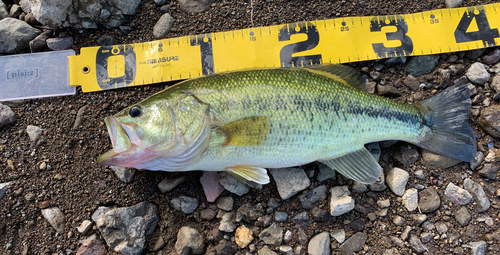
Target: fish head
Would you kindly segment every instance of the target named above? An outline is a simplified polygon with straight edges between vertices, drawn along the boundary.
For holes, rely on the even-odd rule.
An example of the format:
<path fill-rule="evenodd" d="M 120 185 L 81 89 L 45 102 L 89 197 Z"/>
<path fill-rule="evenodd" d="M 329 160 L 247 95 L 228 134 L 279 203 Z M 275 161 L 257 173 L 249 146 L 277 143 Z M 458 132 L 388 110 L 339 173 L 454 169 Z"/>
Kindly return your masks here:
<path fill-rule="evenodd" d="M 182 94 L 160 98 L 156 95 L 125 109 L 113 116 L 106 117 L 105 121 L 113 148 L 99 157 L 98 162 L 105 165 L 131 167 L 142 169 L 175 171 L 192 163 L 201 156 L 200 149 L 201 145 L 208 146 L 208 136 L 211 123 L 207 105 L 199 101 L 196 97 Z"/>

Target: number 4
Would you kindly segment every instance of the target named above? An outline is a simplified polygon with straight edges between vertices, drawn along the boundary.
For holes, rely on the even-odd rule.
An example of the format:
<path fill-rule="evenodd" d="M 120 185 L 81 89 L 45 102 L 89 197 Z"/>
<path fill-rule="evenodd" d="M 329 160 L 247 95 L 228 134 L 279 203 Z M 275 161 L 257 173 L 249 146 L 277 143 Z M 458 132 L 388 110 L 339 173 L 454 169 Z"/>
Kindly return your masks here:
<path fill-rule="evenodd" d="M 499 32 L 497 28 L 491 29 L 484 10 L 477 10 L 473 11 L 465 11 L 454 33 L 456 42 L 459 43 L 475 41 L 482 40 L 485 47 L 494 46 L 496 45 L 495 38 L 500 37 Z M 478 31 L 467 32 L 471 24 L 474 19 L 475 19 L 477 25 Z"/>

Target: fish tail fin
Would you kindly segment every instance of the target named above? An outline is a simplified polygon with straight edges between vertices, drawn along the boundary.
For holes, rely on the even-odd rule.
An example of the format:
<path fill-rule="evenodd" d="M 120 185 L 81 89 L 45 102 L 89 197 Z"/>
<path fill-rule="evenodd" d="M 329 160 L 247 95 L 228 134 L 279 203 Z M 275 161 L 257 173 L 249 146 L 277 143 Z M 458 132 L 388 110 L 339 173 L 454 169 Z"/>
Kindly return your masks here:
<path fill-rule="evenodd" d="M 473 161 L 476 155 L 477 151 L 474 133 L 467 121 L 469 116 L 471 107 L 470 92 L 465 84 L 460 86 L 452 86 L 437 94 L 416 104 L 421 111 L 424 117 L 424 123 L 426 130 L 420 138 L 417 145 L 421 147 L 442 155 L 467 162 Z"/>

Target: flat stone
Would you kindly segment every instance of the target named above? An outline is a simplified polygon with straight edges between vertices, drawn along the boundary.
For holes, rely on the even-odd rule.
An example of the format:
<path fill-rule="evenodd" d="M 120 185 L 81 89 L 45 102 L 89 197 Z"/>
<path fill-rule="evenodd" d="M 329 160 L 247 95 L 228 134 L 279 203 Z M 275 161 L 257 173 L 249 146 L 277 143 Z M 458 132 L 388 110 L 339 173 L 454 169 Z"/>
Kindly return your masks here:
<path fill-rule="evenodd" d="M 277 211 L 275 213 L 275 220 L 278 222 L 285 222 L 287 220 L 288 216 L 289 215 L 285 212 Z"/>
<path fill-rule="evenodd" d="M 340 246 L 339 250 L 342 255 L 350 255 L 361 250 L 365 244 L 366 241 L 368 237 L 365 233 L 361 232 L 357 232 L 346 241 Z"/>
<path fill-rule="evenodd" d="M 263 248 L 258 251 L 258 255 L 277 255 L 277 253 L 272 251 L 266 244 Z"/>
<path fill-rule="evenodd" d="M 121 181 L 125 183 L 129 183 L 133 181 L 135 173 L 135 169 L 133 168 L 122 167 L 116 166 L 111 166 L 111 168 L 115 173 L 115 174 L 120 180 Z"/>
<path fill-rule="evenodd" d="M 198 254 L 203 254 L 204 250 L 204 241 L 203 237 L 197 230 L 190 227 L 184 226 L 179 231 L 177 235 L 177 240 L 175 244 L 175 249 L 178 255 Z"/>
<path fill-rule="evenodd" d="M 208 208 L 203 210 L 200 213 L 200 217 L 204 220 L 213 220 L 211 219 L 215 218 L 216 214 L 214 211 Z"/>
<path fill-rule="evenodd" d="M 418 76 L 423 74 L 427 74 L 433 71 L 434 69 L 437 65 L 439 61 L 440 56 L 438 55 L 423 55 L 425 56 L 420 56 L 412 57 L 406 64 L 404 70 L 409 74 L 414 76 Z"/>
<path fill-rule="evenodd" d="M 206 198 L 208 203 L 213 203 L 217 198 L 225 189 L 218 180 L 220 176 L 218 172 L 204 172 L 201 178 L 200 177 L 200 182 L 202 185 Z M 228 174 L 224 172 L 224 176 L 227 178 L 221 177 L 222 181 L 224 179 L 228 181 L 228 183 L 234 181 L 234 185 L 238 183 L 236 179 Z M 246 188 L 249 190 L 247 185 Z M 232 179 L 229 178 L 232 177 Z M 230 185 L 232 184 L 227 184 Z"/>
<path fill-rule="evenodd" d="M 440 221 L 435 223 L 436 230 L 440 235 L 445 234 L 448 230 L 448 228 L 444 222 Z"/>
<path fill-rule="evenodd" d="M 219 209 L 221 209 L 225 211 L 231 211 L 233 208 L 234 201 L 232 197 L 222 197 L 217 200 L 216 205 Z"/>
<path fill-rule="evenodd" d="M 418 205 L 422 213 L 429 213 L 433 212 L 439 208 L 441 203 L 440 198 L 436 191 L 433 187 L 429 187 L 419 192 L 419 203 Z"/>
<path fill-rule="evenodd" d="M 76 255 L 94 255 L 107 254 L 107 251 L 105 245 L 97 238 L 95 234 L 91 236 L 79 242 L 82 244 L 76 252 Z"/>
<path fill-rule="evenodd" d="M 398 97 L 402 95 L 395 87 L 388 85 L 384 86 L 379 84 L 375 87 L 377 87 L 377 92 L 379 96 L 389 97 L 393 98 L 394 97 Z"/>
<path fill-rule="evenodd" d="M 102 236 L 110 248 L 119 253 L 126 255 L 130 255 L 141 254 L 141 253 L 146 245 L 146 237 L 152 234 L 159 220 L 157 206 L 148 202 L 142 202 L 135 205 L 128 207 L 115 208 L 99 207 L 92 216 L 93 219 Z"/>
<path fill-rule="evenodd" d="M 345 230 L 343 229 L 337 229 L 330 233 L 332 238 L 334 238 L 338 243 L 342 243 L 344 242 L 346 237 Z"/>
<path fill-rule="evenodd" d="M 423 253 L 428 249 L 423 244 L 420 239 L 416 237 L 413 235 L 411 235 L 409 241 L 411 249 L 417 253 Z"/>
<path fill-rule="evenodd" d="M 428 150 L 423 149 L 422 152 L 422 159 L 429 165 L 436 168 L 447 168 L 455 165 L 461 162 L 461 161 L 456 159 L 440 155 L 435 153 Z"/>
<path fill-rule="evenodd" d="M 445 192 L 445 196 L 450 202 L 462 205 L 466 205 L 472 201 L 472 196 L 468 191 L 457 186 L 450 182 L 446 188 Z"/>
<path fill-rule="evenodd" d="M 310 181 L 305 172 L 305 171 L 300 168 L 282 168 L 280 169 L 271 169 L 270 171 L 275 181 L 277 186 L 278 192 L 283 200 L 287 199 L 310 186 Z"/>
<path fill-rule="evenodd" d="M 226 172 L 222 172 L 218 174 L 218 181 L 224 188 L 230 192 L 239 196 L 241 196 L 250 192 L 250 187 L 244 183 L 238 180 Z"/>
<path fill-rule="evenodd" d="M 308 254 L 311 255 L 330 255 L 330 234 L 326 231 L 316 235 L 309 241 L 308 248 Z"/>
<path fill-rule="evenodd" d="M 432 233 L 426 232 L 422 232 L 420 238 L 421 236 L 421 240 L 423 243 L 427 243 L 431 241 L 434 237 Z"/>
<path fill-rule="evenodd" d="M 481 110 L 481 114 L 479 120 L 478 118 L 478 123 L 485 132 L 495 138 L 500 138 L 500 105 L 492 105 L 490 106 L 485 108 Z"/>
<path fill-rule="evenodd" d="M 482 187 L 471 179 L 469 178 L 468 178 L 464 180 L 464 188 L 473 195 L 475 202 L 475 211 L 479 213 L 487 211 L 490 207 L 490 202 Z"/>
<path fill-rule="evenodd" d="M 271 226 L 263 230 L 259 235 L 260 240 L 264 242 L 265 244 L 270 245 L 278 246 L 281 245 L 283 238 L 283 228 L 275 223 L 274 222 Z"/>
<path fill-rule="evenodd" d="M 162 179 L 163 180 L 159 183 L 158 184 L 158 188 L 161 193 L 164 193 L 169 192 L 179 185 L 185 181 L 185 176 L 182 176 L 182 177 L 171 179 L 166 179 L 168 178 Z"/>
<path fill-rule="evenodd" d="M 179 4 L 181 9 L 186 12 L 189 13 L 199 13 L 207 11 L 210 7 L 210 5 L 216 0 L 179 0 Z"/>
<path fill-rule="evenodd" d="M 46 40 L 47 45 L 49 49 L 56 51 L 60 50 L 64 50 L 71 49 L 73 45 L 74 41 L 72 37 L 66 37 L 62 38 L 50 38 Z"/>
<path fill-rule="evenodd" d="M 404 79 L 403 84 L 408 87 L 415 91 L 418 90 L 420 84 L 417 78 L 416 79 L 413 75 L 409 75 Z"/>
<path fill-rule="evenodd" d="M 476 170 L 477 167 L 481 164 L 485 157 L 483 153 L 480 151 L 478 151 L 474 160 L 475 161 L 470 162 L 470 167 L 472 171 Z"/>
<path fill-rule="evenodd" d="M 485 164 L 482 169 L 478 172 L 480 176 L 485 177 L 491 180 L 495 180 L 498 174 L 500 167 L 495 164 Z"/>
<path fill-rule="evenodd" d="M 462 226 L 467 226 L 470 220 L 471 220 L 471 216 L 466 207 L 461 207 L 455 214 L 455 218 L 458 223 Z"/>
<path fill-rule="evenodd" d="M 484 255 L 487 253 L 488 247 L 487 249 L 488 245 L 485 241 L 480 241 L 476 242 L 472 242 L 467 244 L 462 245 L 463 248 L 470 248 L 471 250 L 471 254 L 474 255 Z"/>
<path fill-rule="evenodd" d="M 246 248 L 253 240 L 253 235 L 251 230 L 246 227 L 247 226 L 242 225 L 236 229 L 235 237 L 235 241 L 237 245 L 241 248 Z"/>
<path fill-rule="evenodd" d="M 409 212 L 416 210 L 418 207 L 418 193 L 417 189 L 413 188 L 406 190 L 402 198 L 402 203 L 407 209 Z"/>
<path fill-rule="evenodd" d="M 466 73 L 467 78 L 473 83 L 475 84 L 482 85 L 484 84 L 489 80 L 490 76 L 487 70 L 486 69 L 484 64 L 478 62 L 474 62 L 469 68 Z"/>
<path fill-rule="evenodd" d="M 338 186 L 331 189 L 330 212 L 332 216 L 338 216 L 348 212 L 355 208 L 355 202 L 353 198 L 349 196 L 351 194 L 350 193 L 347 186 Z"/>
<path fill-rule="evenodd" d="M 173 208 L 186 214 L 190 214 L 195 211 L 199 204 L 199 201 L 195 198 L 193 198 L 185 196 L 181 196 L 176 198 L 175 198 L 170 201 L 170 204 Z"/>
<path fill-rule="evenodd" d="M 393 192 L 395 194 L 399 196 L 401 196 L 404 194 L 406 185 L 409 178 L 409 173 L 399 168 L 392 168 L 387 174 L 386 178 L 386 182 L 389 187 Z"/>
<path fill-rule="evenodd" d="M 64 233 L 65 225 L 65 216 L 61 210 L 57 207 L 52 207 L 45 209 L 41 210 L 42 215 L 49 223 L 59 234 L 63 234 Z"/>
<path fill-rule="evenodd" d="M 327 195 L 327 188 L 325 185 L 321 185 L 313 189 L 313 190 L 303 194 L 299 196 L 299 199 L 304 209 L 310 209 L 318 202 L 325 200 Z"/>
<path fill-rule="evenodd" d="M 26 131 L 29 137 L 31 142 L 34 143 L 39 139 L 43 131 L 43 129 L 37 126 L 29 125 L 28 125 L 26 129 Z"/>

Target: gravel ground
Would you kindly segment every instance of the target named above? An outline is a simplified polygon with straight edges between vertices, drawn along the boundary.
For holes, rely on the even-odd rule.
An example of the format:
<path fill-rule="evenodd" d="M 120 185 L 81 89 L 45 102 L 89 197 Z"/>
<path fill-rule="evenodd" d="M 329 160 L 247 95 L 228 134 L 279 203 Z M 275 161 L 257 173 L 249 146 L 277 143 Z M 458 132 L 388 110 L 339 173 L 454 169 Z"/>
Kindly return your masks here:
<path fill-rule="evenodd" d="M 97 165 L 96 158 L 111 147 L 103 118 L 112 114 L 167 87 L 173 83 L 83 94 L 79 89 L 75 96 L 28 100 L 8 104 L 18 117 L 16 124 L 0 129 L 0 183 L 11 182 L 4 198 L 0 200 L 0 254 L 74 254 L 81 245 L 80 241 L 94 234 L 105 243 L 96 225 L 83 235 L 76 229 L 101 206 L 129 207 L 145 201 L 156 205 L 158 209 L 158 225 L 147 239 L 143 254 L 175 254 L 179 230 L 185 226 L 195 229 L 203 236 L 204 254 L 230 254 L 235 252 L 257 254 L 287 253 L 306 254 L 309 247 L 318 248 L 310 254 L 321 254 L 321 242 L 327 239 L 331 254 L 348 253 L 341 245 L 344 231 L 347 246 L 354 247 L 357 242 L 361 244 L 359 254 L 405 254 L 420 253 L 419 241 L 425 242 L 425 254 L 481 254 L 481 248 L 471 249 L 466 245 L 485 240 L 488 254 L 500 254 L 499 210 L 498 205 L 500 184 L 496 176 L 491 179 L 479 173 L 488 164 L 485 160 L 473 172 L 469 163 L 461 163 L 445 169 L 433 167 L 421 157 L 426 153 L 402 141 L 381 150 L 380 162 L 388 178 L 395 166 L 410 174 L 405 191 L 416 188 L 420 197 L 433 197 L 424 192 L 423 188 L 434 187 L 440 199 L 439 209 L 426 213 L 407 209 L 406 197 L 397 196 L 389 187 L 382 191 L 374 191 L 339 177 L 318 182 L 320 166 L 315 163 L 301 167 L 310 178 L 310 186 L 288 199 L 282 201 L 275 178 L 261 189 L 252 189 L 250 193 L 240 196 L 224 191 L 216 204 L 207 202 L 200 182 L 201 172 L 177 173 L 137 171 L 131 183 L 122 182 L 111 168 Z M 255 0 L 251 6 L 250 1 L 217 1 L 206 12 L 192 15 L 182 12 L 176 0 L 171 2 L 169 12 L 175 19 L 174 26 L 166 37 L 172 37 L 302 21 L 354 16 L 401 14 L 445 8 L 444 1 L 284 1 Z M 387 65 L 382 62 L 370 61 L 353 64 L 375 84 L 393 86 L 397 92 L 393 99 L 405 103 L 414 103 L 443 89 L 438 87 L 446 78 L 438 71 L 416 77 L 415 83 L 429 85 L 412 91 L 404 64 Z M 136 13 L 127 24 L 134 30 L 126 35 L 119 29 L 69 29 L 56 31 L 75 38 L 74 49 L 78 52 L 81 47 L 98 46 L 97 39 L 104 35 L 111 35 L 115 40 L 115 44 L 153 41 L 153 26 L 162 14 L 159 7 L 152 1 L 142 1 Z M 488 82 L 473 86 L 478 93 L 473 98 L 473 113 L 469 121 L 477 135 L 478 150 L 486 156 L 491 152 L 490 147 L 500 149 L 500 140 L 485 133 L 479 126 L 480 110 L 499 105 L 493 98 L 497 93 L 490 87 L 491 77 Z M 485 61 L 480 57 L 496 55 L 494 49 L 439 55 L 437 69 L 451 70 L 450 84 L 458 82 L 473 63 Z M 491 207 L 483 212 L 478 212 L 478 198 L 463 205 L 445 194 L 450 182 L 462 188 L 467 177 L 482 187 Z M 330 188 L 347 185 L 356 206 L 352 211 L 335 217 L 330 215 Z M 238 227 L 245 225 L 253 235 L 253 240 L 245 249 L 235 246 L 243 238 L 232 231 L 220 232 L 221 219 L 226 212 L 241 212 L 228 221 Z M 42 208 L 58 207 L 64 215 L 65 226 L 59 234 L 42 215 Z M 200 203 L 193 212 L 188 214 L 175 210 L 170 201 L 181 196 L 196 198 Z M 323 185 L 327 186 L 326 198 L 319 199 L 310 209 L 302 203 L 299 196 Z M 283 228 L 285 239 L 280 245 L 272 245 L 258 236 L 272 228 L 272 223 Z M 161 193 L 157 185 L 164 179 L 174 179 L 184 177 L 184 181 L 169 192 Z M 31 142 L 29 125 L 40 127 L 42 131 L 37 141 Z M 263 210 L 256 210 L 256 220 L 242 212 L 246 204 Z M 464 1 L 462 7 L 491 3 L 495 1 Z M 279 222 L 284 215 L 280 212 L 286 212 L 288 218 L 283 222 Z M 457 65 L 461 65 L 462 71 L 452 72 Z M 498 162 L 490 164 L 498 171 Z M 164 245 L 157 245 L 159 238 L 164 241 Z M 377 87 L 378 94 L 386 87 Z M 249 17 L 253 5 L 253 20 Z M 113 250 L 106 246 L 109 253 L 114 254 Z M 331 235 L 318 235 L 326 231 Z"/>

